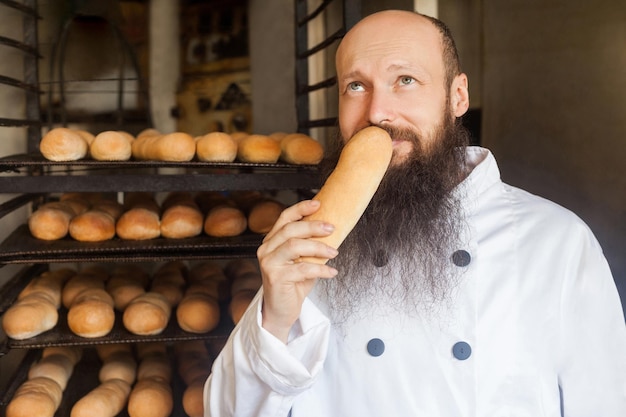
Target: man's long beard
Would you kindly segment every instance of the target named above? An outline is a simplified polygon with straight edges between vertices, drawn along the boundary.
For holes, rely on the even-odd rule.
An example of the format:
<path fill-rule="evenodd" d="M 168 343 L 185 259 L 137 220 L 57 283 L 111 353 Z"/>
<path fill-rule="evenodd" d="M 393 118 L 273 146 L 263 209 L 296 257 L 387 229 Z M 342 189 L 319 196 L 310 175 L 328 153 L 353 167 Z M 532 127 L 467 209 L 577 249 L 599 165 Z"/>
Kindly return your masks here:
<path fill-rule="evenodd" d="M 424 308 L 430 309 L 444 299 L 455 280 L 451 254 L 458 248 L 460 232 L 463 226 L 459 196 L 451 192 L 465 175 L 465 148 L 469 137 L 467 131 L 456 121 L 450 120 L 442 123 L 430 140 L 427 153 L 423 149 L 422 140 L 412 131 L 393 131 L 382 125 L 394 137 L 409 138 L 414 144 L 412 153 L 403 163 L 389 168 L 376 194 L 354 229 L 340 247 L 338 257 L 329 263 L 340 271 L 336 278 L 319 282 L 329 303 L 330 313 L 336 322 L 343 322 L 361 309 L 383 304 L 407 313 L 416 312 Z M 334 168 L 340 151 L 338 148 L 329 165 Z"/>

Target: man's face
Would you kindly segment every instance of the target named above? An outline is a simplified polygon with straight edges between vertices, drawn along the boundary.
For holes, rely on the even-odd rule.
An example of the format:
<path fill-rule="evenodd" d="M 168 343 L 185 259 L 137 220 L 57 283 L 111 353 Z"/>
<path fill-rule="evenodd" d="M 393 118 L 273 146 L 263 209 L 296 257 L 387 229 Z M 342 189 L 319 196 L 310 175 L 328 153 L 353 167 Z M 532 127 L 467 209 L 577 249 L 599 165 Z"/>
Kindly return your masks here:
<path fill-rule="evenodd" d="M 346 35 L 338 50 L 336 59 L 339 94 L 339 121 L 341 134 L 345 141 L 353 136 L 356 132 L 370 125 L 389 126 L 400 132 L 412 132 L 421 139 L 417 144 L 401 134 L 392 137 L 394 148 L 393 166 L 404 162 L 411 151 L 428 152 L 435 137 L 435 132 L 445 118 L 454 114 L 447 99 L 450 92 L 446 86 L 440 34 L 431 23 L 418 16 L 396 14 L 379 16 L 362 22 Z"/>

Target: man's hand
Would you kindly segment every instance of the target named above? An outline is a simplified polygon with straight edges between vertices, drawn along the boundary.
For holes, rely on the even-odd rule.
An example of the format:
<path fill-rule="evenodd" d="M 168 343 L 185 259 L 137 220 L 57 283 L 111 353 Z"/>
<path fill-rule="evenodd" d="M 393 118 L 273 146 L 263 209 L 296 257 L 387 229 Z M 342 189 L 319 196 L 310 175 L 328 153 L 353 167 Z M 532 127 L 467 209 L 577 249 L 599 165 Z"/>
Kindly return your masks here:
<path fill-rule="evenodd" d="M 305 298 L 310 292 L 318 278 L 334 278 L 337 274 L 337 270 L 324 264 L 311 263 L 298 261 L 300 257 L 315 257 L 331 259 L 338 254 L 337 250 L 321 242 L 308 238 L 328 236 L 334 231 L 333 225 L 320 221 L 300 221 L 305 217 L 317 211 L 321 205 L 317 200 L 305 200 L 285 209 L 258 249 L 257 254 L 263 279 L 263 289 L 262 326 L 276 337 L 286 343 L 291 328 L 298 318 Z"/>

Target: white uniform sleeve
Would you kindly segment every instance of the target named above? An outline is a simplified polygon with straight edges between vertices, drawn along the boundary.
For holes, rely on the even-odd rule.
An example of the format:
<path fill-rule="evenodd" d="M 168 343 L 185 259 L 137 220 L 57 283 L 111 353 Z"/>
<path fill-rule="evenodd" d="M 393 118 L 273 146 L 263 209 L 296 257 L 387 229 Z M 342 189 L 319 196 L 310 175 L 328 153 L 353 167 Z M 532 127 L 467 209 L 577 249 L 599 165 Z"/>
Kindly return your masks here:
<path fill-rule="evenodd" d="M 287 416 L 296 395 L 311 386 L 323 367 L 328 345 L 330 326 L 328 319 L 310 300 L 306 299 L 303 305 L 301 315 L 293 330 L 287 346 L 261 327 L 262 289 L 252 302 L 248 310 L 233 331 L 223 349 L 214 362 L 211 374 L 204 387 L 204 417 L 253 416 L 257 417 L 270 416 Z"/>
<path fill-rule="evenodd" d="M 566 259 L 575 261 L 570 263 L 568 274 L 571 278 L 563 288 L 561 303 L 560 365 L 559 374 L 559 382 L 562 392 L 563 416 L 568 417 L 626 417 L 626 326 L 620 300 L 608 265 L 595 239 L 591 235 Z"/>

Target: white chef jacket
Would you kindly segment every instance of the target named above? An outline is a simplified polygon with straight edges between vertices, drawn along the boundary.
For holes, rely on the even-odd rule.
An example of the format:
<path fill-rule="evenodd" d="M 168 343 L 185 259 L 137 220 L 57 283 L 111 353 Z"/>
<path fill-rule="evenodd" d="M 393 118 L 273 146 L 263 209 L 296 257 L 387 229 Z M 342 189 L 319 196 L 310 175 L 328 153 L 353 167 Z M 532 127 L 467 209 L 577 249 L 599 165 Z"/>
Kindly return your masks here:
<path fill-rule="evenodd" d="M 336 330 L 324 313 L 325 305 L 315 288 L 306 301 L 286 346 L 261 327 L 262 289 L 254 300 L 215 361 L 204 391 L 205 417 L 248 416 L 312 417 L 415 416 L 438 417 L 626 417 L 626 327 L 619 297 L 608 266 L 596 239 L 581 219 L 560 206 L 503 183 L 493 156 L 485 148 L 469 147 L 467 153 L 472 172 L 457 190 L 463 195 L 469 228 L 455 259 L 463 272 L 448 304 L 428 314 L 403 315 L 384 306 L 372 306 L 368 313 L 352 320 L 342 333 Z"/>

